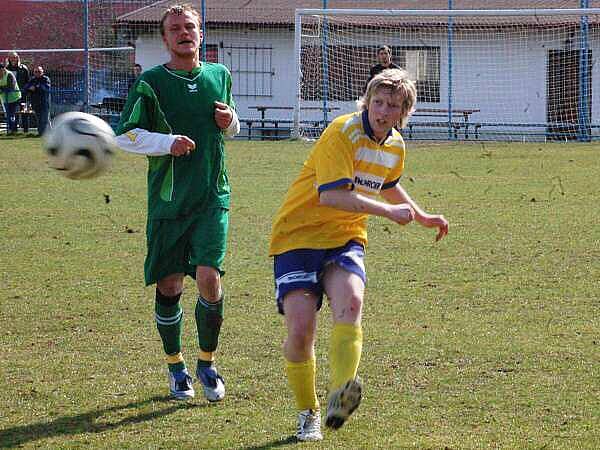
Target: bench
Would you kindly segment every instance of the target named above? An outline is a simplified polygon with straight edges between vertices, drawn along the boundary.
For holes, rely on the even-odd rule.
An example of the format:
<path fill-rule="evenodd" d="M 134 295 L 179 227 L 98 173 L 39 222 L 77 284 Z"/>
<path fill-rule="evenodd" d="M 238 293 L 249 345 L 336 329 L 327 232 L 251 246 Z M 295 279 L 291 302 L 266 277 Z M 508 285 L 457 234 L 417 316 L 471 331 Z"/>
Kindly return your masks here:
<path fill-rule="evenodd" d="M 22 126 L 24 133 L 28 133 L 30 127 L 37 126 L 37 121 L 35 113 L 31 110 L 26 111 L 16 111 L 17 122 L 18 126 Z M 0 123 L 3 124 L 2 128 L 6 130 L 6 115 L 4 110 L 0 110 Z"/>
<path fill-rule="evenodd" d="M 238 137 L 250 140 L 254 139 L 267 140 L 274 140 L 289 139 L 292 134 L 292 129 L 293 121 L 285 119 L 265 119 L 243 118 L 239 118 L 240 124 L 246 124 L 245 128 L 243 127 Z M 246 130 L 246 134 L 242 132 Z"/>
<path fill-rule="evenodd" d="M 426 132 L 427 128 L 447 128 L 454 138 L 458 139 L 460 129 L 464 130 L 464 135 L 465 139 L 469 139 L 470 127 L 476 134 L 478 129 L 476 125 L 469 121 L 471 114 L 481 111 L 478 109 L 453 109 L 449 115 L 449 109 L 431 108 L 419 108 L 413 114 L 410 119 L 406 129 L 409 139 L 412 139 L 414 135 L 419 133 L 414 128 L 424 128 L 418 131 L 421 133 Z M 431 118 L 434 120 L 411 120 L 418 117 L 425 118 Z"/>
<path fill-rule="evenodd" d="M 580 131 L 579 124 L 575 123 L 517 123 L 495 122 L 482 122 L 474 124 L 475 139 L 502 140 L 522 140 L 529 138 L 546 141 L 564 141 L 579 140 Z M 600 131 L 600 125 L 593 125 L 589 124 L 587 132 L 587 139 L 597 139 Z"/>
<path fill-rule="evenodd" d="M 97 109 L 101 113 L 121 113 L 123 109 L 126 102 L 126 98 L 114 97 L 104 97 L 101 103 L 93 104 L 89 105 L 93 108 Z"/>

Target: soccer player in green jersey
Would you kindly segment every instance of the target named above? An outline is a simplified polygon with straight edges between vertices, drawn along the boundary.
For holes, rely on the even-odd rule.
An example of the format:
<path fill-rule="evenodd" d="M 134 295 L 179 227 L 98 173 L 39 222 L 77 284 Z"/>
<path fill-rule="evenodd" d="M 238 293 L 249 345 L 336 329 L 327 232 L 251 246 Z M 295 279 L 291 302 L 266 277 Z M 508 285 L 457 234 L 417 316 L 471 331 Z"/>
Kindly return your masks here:
<path fill-rule="evenodd" d="M 119 146 L 125 151 L 146 155 L 149 163 L 148 180 L 147 253 L 145 264 L 145 285 L 156 284 L 155 317 L 168 365 L 170 392 L 174 398 L 185 399 L 195 396 L 192 381 L 182 355 L 181 340 L 183 313 L 180 302 L 185 274 L 195 278 L 199 294 L 196 302 L 195 315 L 200 350 L 197 362 L 196 374 L 209 401 L 221 401 L 225 392 L 224 382 L 213 363 L 223 316 L 222 264 L 226 249 L 230 189 L 225 166 L 224 135 L 231 136 L 239 132 L 239 123 L 231 93 L 231 75 L 224 66 L 199 61 L 199 47 L 203 38 L 199 13 L 189 5 L 174 5 L 166 10 L 160 22 L 160 31 L 171 60 L 141 74 L 132 87 L 122 114 L 117 135 Z"/>

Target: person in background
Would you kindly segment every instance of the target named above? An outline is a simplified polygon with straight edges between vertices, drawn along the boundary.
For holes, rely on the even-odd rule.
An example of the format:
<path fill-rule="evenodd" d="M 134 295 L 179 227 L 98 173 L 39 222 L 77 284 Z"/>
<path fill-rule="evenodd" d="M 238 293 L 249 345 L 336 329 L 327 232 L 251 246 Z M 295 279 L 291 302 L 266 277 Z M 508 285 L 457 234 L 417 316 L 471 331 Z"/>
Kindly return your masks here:
<path fill-rule="evenodd" d="M 38 134 L 39 136 L 43 135 L 50 123 L 49 112 L 50 114 L 50 87 L 51 83 L 49 77 L 44 74 L 43 66 L 36 66 L 33 71 L 33 76 L 28 83 L 24 86 L 23 91 L 28 92 L 32 108 L 36 115 L 38 126 Z"/>
<path fill-rule="evenodd" d="M 132 67 L 132 73 L 129 79 L 128 86 L 128 90 L 132 88 L 131 87 L 139 77 L 141 74 L 143 70 L 141 65 L 137 63 L 135 63 Z"/>
<path fill-rule="evenodd" d="M 17 132 L 17 122 L 16 113 L 19 108 L 21 96 L 21 92 L 18 85 L 15 74 L 12 72 L 7 70 L 4 63 L 0 63 L 0 101 L 3 105 L 5 111 L 7 127 L 7 134 L 13 134 Z"/>
<path fill-rule="evenodd" d="M 391 58 L 392 54 L 391 48 L 386 45 L 381 45 L 377 50 L 377 57 L 378 63 L 370 68 L 370 73 L 368 78 L 367 83 L 370 82 L 373 77 L 381 72 L 386 69 L 398 69 L 400 68 L 397 64 L 393 63 Z"/>
<path fill-rule="evenodd" d="M 27 109 L 27 105 L 29 104 L 29 99 L 28 92 L 23 90 L 23 87 L 27 84 L 30 79 L 30 72 L 28 68 L 25 64 L 22 64 L 18 53 L 13 51 L 8 55 L 6 63 L 7 63 L 6 68 L 15 74 L 18 86 L 22 89 L 20 102 L 24 104 L 23 109 Z M 27 121 L 30 120 L 25 115 L 21 115 L 21 127 L 27 132 L 29 125 Z"/>

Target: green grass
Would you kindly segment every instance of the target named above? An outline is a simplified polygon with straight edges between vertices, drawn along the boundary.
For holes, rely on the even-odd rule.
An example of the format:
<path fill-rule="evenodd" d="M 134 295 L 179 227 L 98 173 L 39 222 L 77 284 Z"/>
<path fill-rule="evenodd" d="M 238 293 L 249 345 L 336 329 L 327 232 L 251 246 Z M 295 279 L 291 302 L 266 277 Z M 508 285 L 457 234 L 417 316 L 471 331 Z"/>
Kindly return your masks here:
<path fill-rule="evenodd" d="M 403 185 L 426 210 L 444 213 L 451 223 L 450 235 L 436 245 L 433 232 L 413 224 L 403 228 L 377 217 L 370 222 L 364 327 L 365 341 L 360 373 L 365 382 L 365 399 L 354 417 L 338 433 L 326 432 L 324 441 L 308 448 L 453 448 L 595 449 L 600 447 L 600 309 L 598 281 L 600 277 L 599 145 L 569 144 L 410 144 Z M 225 402 L 209 406 L 201 396 L 188 403 L 169 402 L 161 347 L 153 319 L 153 288 L 144 288 L 142 270 L 145 248 L 145 158 L 119 153 L 109 174 L 94 180 L 73 182 L 48 169 L 37 138 L 0 138 L 0 236 L 2 248 L 0 255 L 0 377 L 0 446 L 39 448 L 294 448 L 295 411 L 284 377 L 280 345 L 284 337 L 283 319 L 275 313 L 271 261 L 266 254 L 272 216 L 310 148 L 306 143 L 228 143 L 228 161 L 233 188 L 230 241 L 224 281 L 228 299 L 218 361 L 228 386 Z M 321 312 L 318 345 L 318 392 L 323 403 L 327 379 L 328 307 Z M 185 350 L 189 363 L 195 360 L 194 286 L 188 279 L 183 301 L 186 312 Z"/>

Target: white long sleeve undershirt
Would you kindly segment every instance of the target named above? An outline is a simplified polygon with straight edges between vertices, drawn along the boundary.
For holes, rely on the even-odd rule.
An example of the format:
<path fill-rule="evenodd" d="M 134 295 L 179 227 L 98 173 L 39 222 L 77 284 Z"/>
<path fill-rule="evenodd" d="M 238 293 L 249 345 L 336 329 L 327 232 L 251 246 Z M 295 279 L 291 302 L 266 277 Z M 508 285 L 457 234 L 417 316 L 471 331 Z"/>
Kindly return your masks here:
<path fill-rule="evenodd" d="M 116 140 L 118 147 L 127 152 L 149 156 L 160 156 L 170 154 L 171 147 L 176 138 L 182 135 L 165 134 L 154 132 L 139 128 L 135 128 L 121 135 L 117 136 Z M 240 132 L 240 123 L 236 112 L 232 110 L 233 115 L 231 123 L 223 132 L 228 137 L 234 136 Z"/>

